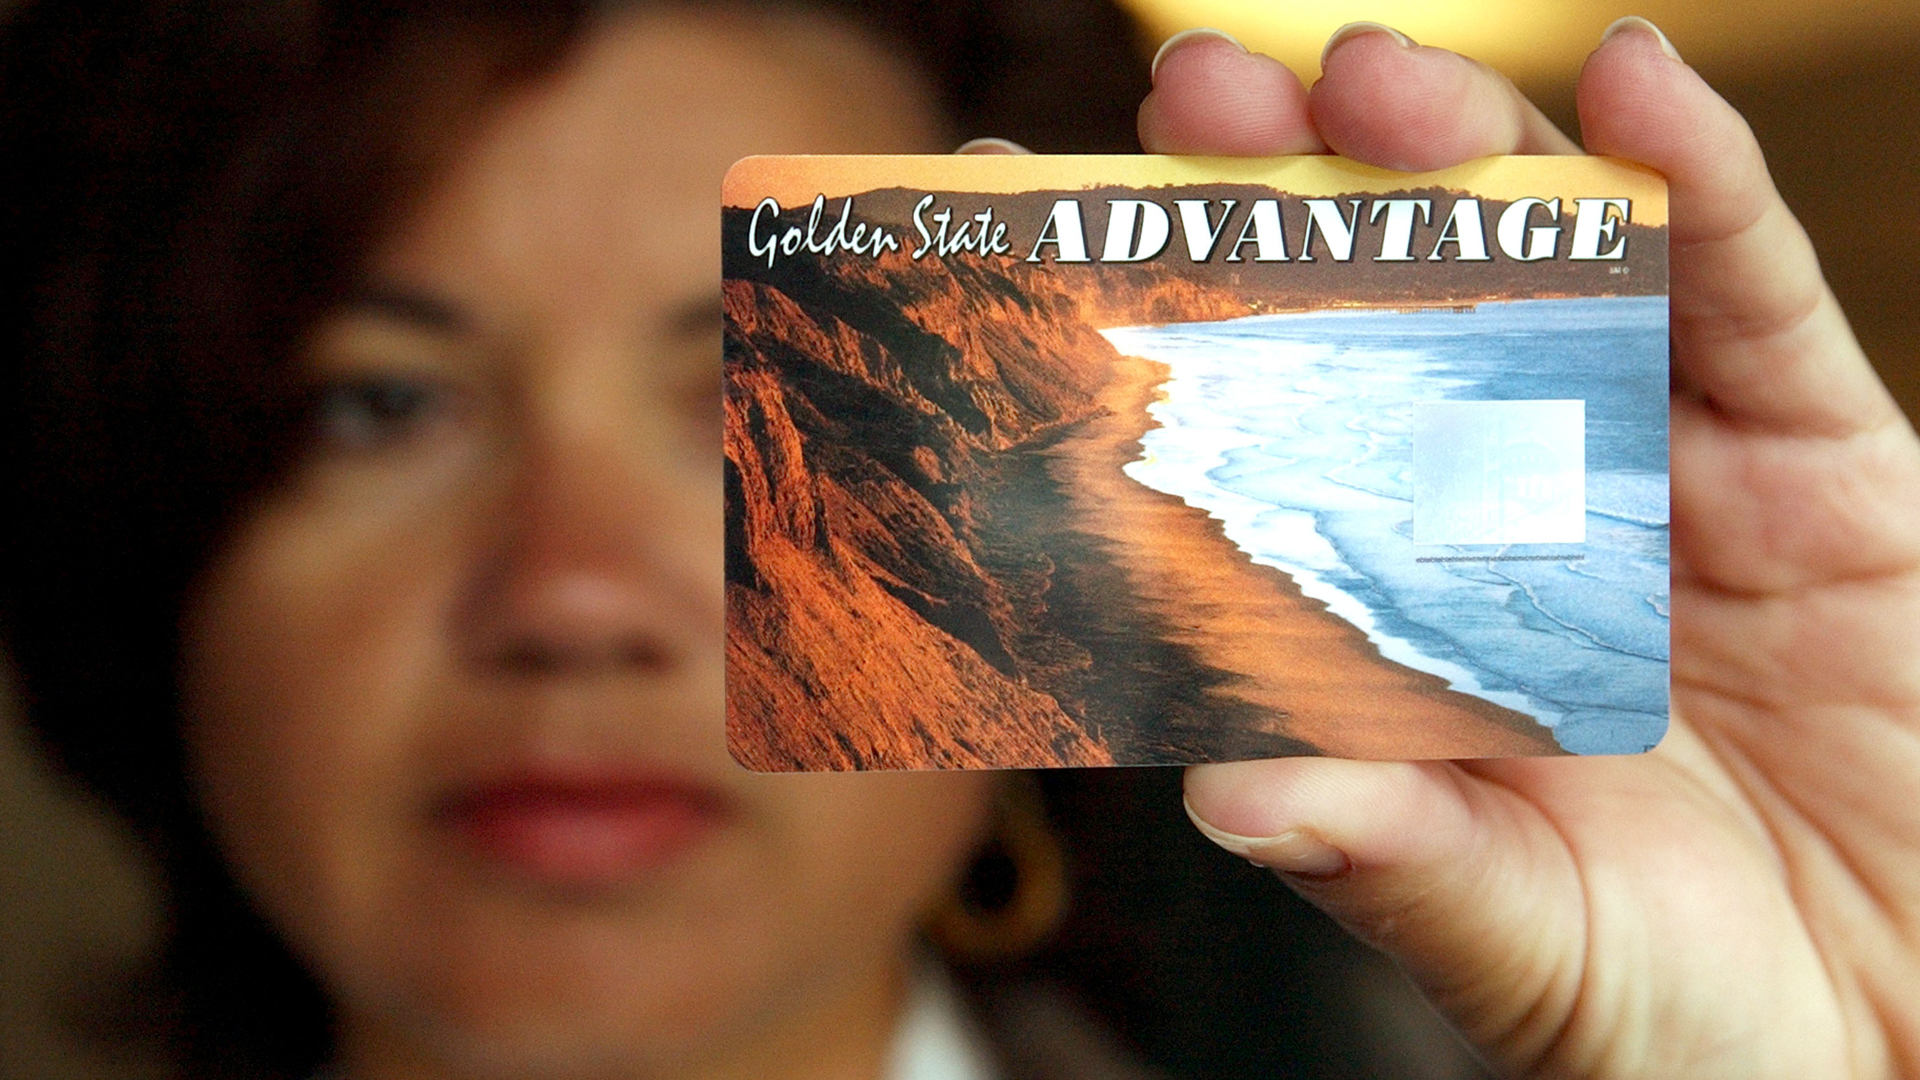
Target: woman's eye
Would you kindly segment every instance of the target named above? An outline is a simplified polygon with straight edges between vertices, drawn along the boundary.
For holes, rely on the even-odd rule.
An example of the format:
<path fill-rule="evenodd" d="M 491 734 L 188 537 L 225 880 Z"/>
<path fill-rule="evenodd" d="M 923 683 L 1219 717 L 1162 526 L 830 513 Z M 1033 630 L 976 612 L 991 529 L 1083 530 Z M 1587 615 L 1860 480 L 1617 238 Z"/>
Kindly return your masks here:
<path fill-rule="evenodd" d="M 437 421 L 445 418 L 451 410 L 451 391 L 427 379 L 392 376 L 363 376 L 335 380 L 321 386 L 315 405 L 315 434 L 324 447 L 346 450 L 365 450 L 391 447 L 411 441 Z"/>

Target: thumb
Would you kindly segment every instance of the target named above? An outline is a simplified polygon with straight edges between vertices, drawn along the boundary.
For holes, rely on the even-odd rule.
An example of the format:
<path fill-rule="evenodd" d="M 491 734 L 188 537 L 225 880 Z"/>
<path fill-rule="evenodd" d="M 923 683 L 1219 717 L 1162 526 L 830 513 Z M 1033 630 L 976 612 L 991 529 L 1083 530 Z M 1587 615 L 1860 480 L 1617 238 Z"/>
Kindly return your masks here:
<path fill-rule="evenodd" d="M 1552 1051 L 1578 996 L 1586 934 L 1585 907 L 1572 855 L 1552 827 L 1511 792 L 1444 762 L 1407 763 L 1293 758 L 1194 767 L 1186 775 L 1186 809 L 1199 829 L 1222 847 L 1279 873 L 1288 884 L 1359 936 L 1394 956 L 1468 1038 L 1509 1063 L 1535 1063 Z"/>

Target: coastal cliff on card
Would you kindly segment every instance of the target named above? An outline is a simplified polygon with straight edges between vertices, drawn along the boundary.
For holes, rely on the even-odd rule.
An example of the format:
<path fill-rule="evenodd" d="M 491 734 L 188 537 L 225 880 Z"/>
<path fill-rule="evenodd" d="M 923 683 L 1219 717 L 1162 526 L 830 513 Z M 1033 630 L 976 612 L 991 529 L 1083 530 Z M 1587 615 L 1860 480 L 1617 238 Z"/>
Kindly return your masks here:
<path fill-rule="evenodd" d="M 728 684 L 730 744 L 743 763 L 758 769 L 1094 765 L 1112 761 L 1108 749 L 1050 696 L 1028 686 L 1014 653 L 1018 632 L 1008 591 L 982 564 L 969 482 L 979 477 L 986 456 L 1093 414 L 1094 386 L 1115 355 L 1109 343 L 1080 320 L 1071 297 L 974 264 L 920 265 L 896 255 L 873 261 L 786 259 L 777 268 L 729 266 L 725 286 Z"/>

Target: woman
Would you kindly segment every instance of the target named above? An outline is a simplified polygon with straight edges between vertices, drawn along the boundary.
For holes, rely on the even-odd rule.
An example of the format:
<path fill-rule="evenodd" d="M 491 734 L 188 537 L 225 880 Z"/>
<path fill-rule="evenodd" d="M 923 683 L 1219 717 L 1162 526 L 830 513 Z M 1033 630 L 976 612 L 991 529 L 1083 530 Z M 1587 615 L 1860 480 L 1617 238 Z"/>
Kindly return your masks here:
<path fill-rule="evenodd" d="M 215 879 L 224 864 L 331 1003 L 332 1027 L 267 1028 L 257 1049 L 289 1073 L 325 1057 L 342 1076 L 881 1075 L 909 980 L 912 930 L 984 830 L 989 784 L 973 776 L 747 777 L 728 766 L 718 744 L 718 465 L 711 404 L 712 177 L 744 151 L 936 150 L 951 143 L 923 74 L 853 24 L 751 9 L 477 13 L 431 6 L 398 15 L 274 10 L 286 52 L 237 50 L 222 19 L 158 18 L 131 40 L 206 40 L 213 76 L 196 86 L 133 64 L 92 119 L 144 105 L 151 124 L 23 128 L 23 160 L 84 160 L 90 188 L 35 183 L 9 205 L 32 257 L 16 265 L 15 474 L 47 525 L 14 540 L 8 626 L 37 724 L 162 842 L 177 874 Z M 1916 955 L 1897 933 L 1920 889 L 1896 869 L 1920 841 L 1910 810 L 1849 797 L 1860 772 L 1897 791 L 1920 773 L 1892 738 L 1917 721 L 1911 662 L 1893 644 L 1916 602 L 1909 485 L 1920 451 L 1856 357 L 1735 118 L 1641 25 L 1604 42 L 1583 77 L 1583 120 L 1593 146 L 1660 166 L 1674 181 L 1676 362 L 1687 381 L 1675 424 L 1677 590 L 1676 731 L 1668 750 L 1645 761 L 1420 766 L 1288 761 L 1201 770 L 1188 781 L 1195 821 L 1396 953 L 1485 1050 L 1512 1069 L 1614 1075 L 1864 1075 L 1912 1066 L 1918 1019 L 1899 991 Z M 1148 150 L 1221 153 L 1339 152 L 1398 167 L 1435 168 L 1483 153 L 1574 149 L 1494 75 L 1364 25 L 1337 36 L 1311 97 L 1284 69 L 1204 34 L 1165 48 L 1139 122 Z M 241 901 L 182 911 L 182 958 L 216 964 Z M 234 1047 L 260 972 L 211 969 L 193 983 L 229 987 L 220 1048 Z M 1814 631 L 1850 646 L 1779 680 L 1755 679 Z M 10 71 L 7 98 L 33 117 L 32 95 L 62 93 Z M 1824 474 L 1849 500 L 1821 519 L 1807 513 Z M 317 1016 L 318 1001 L 263 1004 L 273 1017 Z M 1820 725 L 1789 757 L 1773 734 Z M 257 93 L 263 71 L 300 91 Z"/>
<path fill-rule="evenodd" d="M 56 743 L 152 831 L 181 886 L 179 952 L 201 1055 L 297 1074 L 328 1058 L 342 1075 L 877 1075 L 891 1050 L 919 925 L 982 838 L 995 781 L 988 775 L 766 778 L 740 771 L 721 741 L 721 583 L 716 182 L 730 161 L 751 151 L 941 151 L 953 145 L 942 86 L 897 47 L 882 15 L 646 5 L 483 10 L 427 4 L 410 11 L 303 8 L 266 32 L 222 25 L 250 8 L 155 9 L 142 46 L 57 25 L 85 15 L 51 4 L 19 30 L 163 59 L 160 89 L 91 74 L 127 110 L 153 109 L 161 146 L 106 144 L 72 115 L 36 132 L 42 164 L 136 191 L 145 204 L 114 205 L 93 191 L 40 237 L 39 289 L 73 289 L 29 315 L 31 347 L 50 364 L 87 363 L 131 393 L 17 368 L 16 402 L 86 395 L 66 416 L 99 420 L 95 434 L 40 428 L 15 450 L 35 462 L 18 473 L 62 540 L 17 551 L 11 622 L 31 711 Z M 216 858 L 325 991 L 330 1024 L 301 980 L 258 969 L 289 961 L 251 936 Z M 228 98 L 181 77 L 194 54 L 249 93 Z M 130 619 L 70 619 L 74 588 Z M 85 505 L 150 468 L 158 491 Z M 149 139 L 136 117 L 107 116 L 112 139 Z M 108 681 L 84 670 L 108 656 L 140 658 Z M 929 55 L 967 37 L 935 27 L 918 40 Z M 287 52 L 240 56 L 213 31 Z M 72 190 L 41 188 L 16 205 L 55 205 Z M 89 238 L 86 210 L 116 219 Z M 208 92 L 197 107 L 162 95 Z M 105 452 L 106 477 L 82 462 Z"/>

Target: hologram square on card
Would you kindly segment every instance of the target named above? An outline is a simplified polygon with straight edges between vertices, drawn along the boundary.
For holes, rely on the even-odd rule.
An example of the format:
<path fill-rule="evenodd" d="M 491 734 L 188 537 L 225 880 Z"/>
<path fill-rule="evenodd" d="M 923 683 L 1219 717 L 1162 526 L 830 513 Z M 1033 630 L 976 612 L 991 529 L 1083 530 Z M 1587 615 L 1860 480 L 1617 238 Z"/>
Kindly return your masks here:
<path fill-rule="evenodd" d="M 1498 545 L 1585 542 L 1584 401 L 1550 400 L 1545 401 L 1445 401 L 1417 403 L 1414 407 L 1413 460 L 1413 536 L 1415 544 Z"/>

